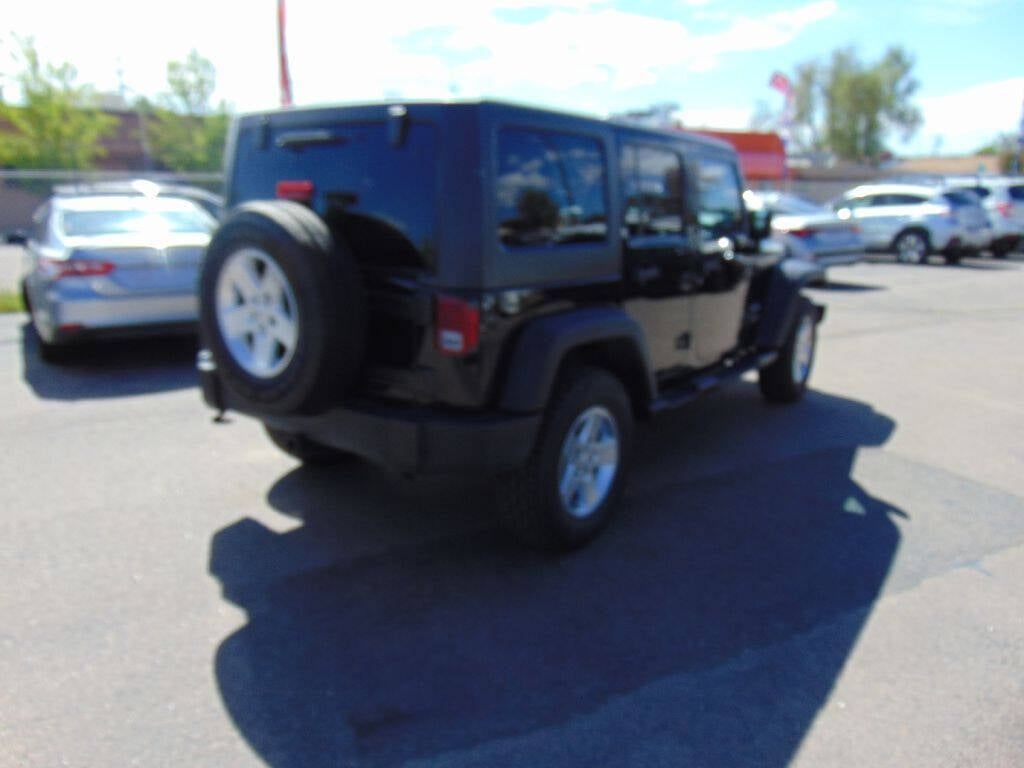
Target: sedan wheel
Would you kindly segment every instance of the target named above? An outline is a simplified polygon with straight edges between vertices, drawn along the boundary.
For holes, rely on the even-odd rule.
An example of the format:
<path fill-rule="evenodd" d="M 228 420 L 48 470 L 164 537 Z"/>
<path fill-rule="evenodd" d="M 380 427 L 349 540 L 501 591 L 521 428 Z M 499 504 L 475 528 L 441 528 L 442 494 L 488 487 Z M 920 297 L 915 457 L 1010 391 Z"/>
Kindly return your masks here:
<path fill-rule="evenodd" d="M 898 237 L 895 246 L 897 260 L 902 263 L 919 264 L 925 262 L 929 251 L 929 245 L 925 236 L 918 232 L 910 231 L 902 234 Z"/>

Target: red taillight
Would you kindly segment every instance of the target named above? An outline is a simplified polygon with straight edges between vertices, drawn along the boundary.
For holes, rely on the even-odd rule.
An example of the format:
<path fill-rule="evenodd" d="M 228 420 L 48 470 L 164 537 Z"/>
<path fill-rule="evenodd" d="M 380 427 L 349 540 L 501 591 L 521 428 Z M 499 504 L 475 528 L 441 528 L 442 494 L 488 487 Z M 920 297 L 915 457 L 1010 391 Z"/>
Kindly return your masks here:
<path fill-rule="evenodd" d="M 1011 218 L 1012 212 L 1012 204 L 1009 202 L 1003 202 L 1001 203 L 997 203 L 995 207 L 999 214 L 1006 218 Z"/>
<path fill-rule="evenodd" d="M 79 259 L 69 259 L 65 260 L 55 259 L 42 259 L 39 265 L 54 279 L 59 279 L 67 277 L 80 277 L 108 275 L 116 268 L 113 263 L 99 260 Z"/>
<path fill-rule="evenodd" d="M 277 198 L 287 200 L 303 203 L 308 203 L 312 201 L 314 190 L 314 185 L 312 181 L 306 180 L 284 180 L 277 182 L 275 191 Z"/>
<path fill-rule="evenodd" d="M 809 237 L 817 233 L 813 228 L 799 228 L 786 231 L 789 234 L 801 238 Z"/>
<path fill-rule="evenodd" d="M 435 309 L 436 345 L 439 352 L 444 355 L 455 356 L 465 355 L 475 351 L 479 345 L 480 312 L 478 308 L 469 302 L 457 298 L 438 295 L 435 299 Z"/>

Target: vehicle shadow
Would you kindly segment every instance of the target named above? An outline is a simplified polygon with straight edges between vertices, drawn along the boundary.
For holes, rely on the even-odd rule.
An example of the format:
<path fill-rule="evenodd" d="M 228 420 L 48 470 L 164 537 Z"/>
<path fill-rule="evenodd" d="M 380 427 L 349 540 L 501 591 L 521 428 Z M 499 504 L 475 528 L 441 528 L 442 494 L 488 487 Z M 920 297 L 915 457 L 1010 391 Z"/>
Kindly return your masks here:
<path fill-rule="evenodd" d="M 886 290 L 883 286 L 849 282 L 847 281 L 838 281 L 828 278 L 827 282 L 811 286 L 811 290 L 828 292 L 843 293 L 859 293 Z"/>
<path fill-rule="evenodd" d="M 174 336 L 102 341 L 63 349 L 61 361 L 56 364 L 43 361 L 40 356 L 37 336 L 27 321 L 22 327 L 22 356 L 24 380 L 40 398 L 66 401 L 121 397 L 170 391 L 197 386 L 198 380 L 194 365 L 197 343 L 194 336 Z"/>
<path fill-rule="evenodd" d="M 916 264 L 901 264 L 893 253 L 873 253 L 865 259 L 865 263 L 889 263 L 903 266 L 909 269 L 920 269 L 924 267 L 942 267 L 955 269 L 997 272 L 1018 269 L 1014 264 L 1020 261 L 1014 258 L 1000 259 L 982 255 L 971 255 L 962 257 L 960 261 L 952 264 L 947 263 L 941 255 L 931 254 L 924 263 Z"/>
<path fill-rule="evenodd" d="M 587 549 L 562 558 L 524 551 L 488 525 L 466 526 L 491 514 L 493 491 L 476 481 L 395 495 L 382 475 L 351 468 L 332 474 L 297 468 L 270 489 L 269 502 L 304 524 L 280 534 L 251 519 L 240 520 L 212 537 L 210 569 L 228 600 L 246 611 L 249 622 L 219 645 L 214 665 L 223 701 L 239 730 L 260 757 L 276 768 L 352 765 L 396 765 L 420 758 L 447 765 L 649 764 L 636 755 L 657 742 L 660 764 L 785 766 L 825 701 L 884 583 L 900 540 L 891 516 L 905 516 L 863 489 L 850 477 L 858 448 L 885 443 L 895 424 L 865 404 L 816 393 L 792 408 L 766 407 L 746 382 L 642 430 L 629 491 L 614 527 Z M 400 532 L 403 524 L 426 531 L 435 520 L 435 533 L 412 541 Z M 366 520 L 379 506 L 387 521 L 369 532 Z"/>

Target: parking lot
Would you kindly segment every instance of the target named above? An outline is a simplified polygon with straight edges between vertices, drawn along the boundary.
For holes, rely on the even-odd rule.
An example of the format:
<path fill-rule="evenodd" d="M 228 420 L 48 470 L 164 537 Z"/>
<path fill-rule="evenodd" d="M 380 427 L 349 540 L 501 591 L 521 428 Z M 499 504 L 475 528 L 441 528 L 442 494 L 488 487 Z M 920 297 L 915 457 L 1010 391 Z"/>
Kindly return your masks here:
<path fill-rule="evenodd" d="M 121 343 L 88 348 L 60 368 L 42 363 L 23 315 L 0 315 L 0 481 L 6 503 L 0 521 L 0 766 L 346 766 L 350 765 L 665 766 L 1024 765 L 1024 289 L 1024 256 L 1008 260 L 970 259 L 958 267 L 897 265 L 889 258 L 831 271 L 831 285 L 812 292 L 828 308 L 809 396 L 795 407 L 767 407 L 752 381 L 743 381 L 639 430 L 633 473 L 619 518 L 602 538 L 578 554 L 559 558 L 523 551 L 493 527 L 489 484 L 470 478 L 405 480 L 359 464 L 328 470 L 300 468 L 266 441 L 257 423 L 235 415 L 215 425 L 196 388 L 192 340 Z"/>

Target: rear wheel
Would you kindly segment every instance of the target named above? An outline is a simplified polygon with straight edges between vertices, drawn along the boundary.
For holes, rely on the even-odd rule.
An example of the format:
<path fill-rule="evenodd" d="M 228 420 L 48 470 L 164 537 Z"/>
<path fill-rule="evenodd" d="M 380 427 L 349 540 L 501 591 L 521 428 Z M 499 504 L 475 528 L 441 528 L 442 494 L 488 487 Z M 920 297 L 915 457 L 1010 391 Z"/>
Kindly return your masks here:
<path fill-rule="evenodd" d="M 37 331 L 35 331 L 39 354 L 40 358 L 47 363 L 56 364 L 64 363 L 68 361 L 68 349 L 67 345 L 59 344 L 55 344 L 44 341 Z"/>
<path fill-rule="evenodd" d="M 627 393 L 618 379 L 602 369 L 588 367 L 575 370 L 563 377 L 549 406 L 538 442 L 526 466 L 508 477 L 506 487 L 507 521 L 514 533 L 531 545 L 549 549 L 570 549 L 579 547 L 596 537 L 607 525 L 623 489 L 632 440 L 633 422 L 631 406 Z"/>

